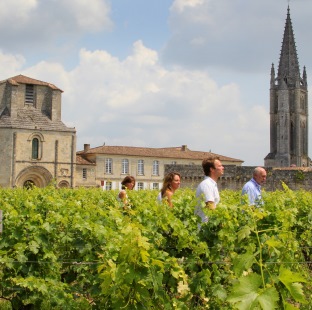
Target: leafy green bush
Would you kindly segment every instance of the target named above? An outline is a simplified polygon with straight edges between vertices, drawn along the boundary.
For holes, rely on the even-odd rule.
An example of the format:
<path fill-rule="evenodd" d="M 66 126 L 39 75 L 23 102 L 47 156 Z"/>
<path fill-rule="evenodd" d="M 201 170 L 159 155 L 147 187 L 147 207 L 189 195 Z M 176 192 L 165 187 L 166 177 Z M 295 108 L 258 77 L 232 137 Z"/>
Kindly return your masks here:
<path fill-rule="evenodd" d="M 12 309 L 118 309 L 299 309 L 311 309 L 311 273 L 308 263 L 311 259 L 311 249 L 312 193 L 301 191 L 294 192 L 285 187 L 283 191 L 264 194 L 264 208 L 255 208 L 241 203 L 240 192 L 221 191 L 221 201 L 216 210 L 207 211 L 209 221 L 198 229 L 199 218 L 193 214 L 196 201 L 193 190 L 185 189 L 177 191 L 174 197 L 174 208 L 156 202 L 157 191 L 130 191 L 128 195 L 131 202 L 131 209 L 124 210 L 117 199 L 117 192 L 97 189 L 56 189 L 50 187 L 43 189 L 0 189 L 0 205 L 4 215 L 3 232 L 0 236 L 0 309 L 8 309 L 8 301 Z"/>

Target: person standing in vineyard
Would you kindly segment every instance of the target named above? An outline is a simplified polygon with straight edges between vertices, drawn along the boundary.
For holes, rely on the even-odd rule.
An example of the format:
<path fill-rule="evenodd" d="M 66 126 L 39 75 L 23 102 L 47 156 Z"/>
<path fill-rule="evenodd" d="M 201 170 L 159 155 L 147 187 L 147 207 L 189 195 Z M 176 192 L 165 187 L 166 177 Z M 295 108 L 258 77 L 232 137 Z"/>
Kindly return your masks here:
<path fill-rule="evenodd" d="M 159 201 L 166 200 L 166 201 L 170 207 L 173 207 L 172 201 L 172 197 L 176 190 L 180 187 L 181 181 L 181 177 L 179 173 L 175 172 L 171 172 L 166 175 L 164 179 L 162 188 L 160 192 L 157 197 L 158 202 Z"/>
<path fill-rule="evenodd" d="M 135 178 L 132 176 L 126 176 L 121 183 L 122 187 L 121 186 L 121 190 L 118 195 L 118 200 L 123 202 L 123 206 L 124 208 L 128 208 L 129 207 L 129 203 L 127 194 L 127 190 L 133 190 L 133 189 L 135 186 Z"/>
<path fill-rule="evenodd" d="M 219 191 L 218 192 L 217 182 L 218 178 L 223 175 L 224 171 L 224 167 L 218 157 L 213 157 L 211 158 L 207 158 L 202 161 L 202 165 L 205 176 L 204 180 L 199 184 L 196 191 L 196 195 L 199 199 L 199 203 L 196 207 L 194 213 L 200 217 L 203 223 L 208 222 L 208 217 L 204 214 L 202 200 L 203 198 L 205 203 L 204 207 L 211 209 L 215 209 L 220 200 Z"/>
<path fill-rule="evenodd" d="M 246 183 L 243 187 L 242 191 L 242 195 L 248 195 L 249 204 L 258 206 L 263 204 L 263 202 L 261 194 L 261 186 L 265 183 L 267 174 L 265 169 L 261 167 L 256 167 L 254 170 L 253 174 L 253 178 Z"/>

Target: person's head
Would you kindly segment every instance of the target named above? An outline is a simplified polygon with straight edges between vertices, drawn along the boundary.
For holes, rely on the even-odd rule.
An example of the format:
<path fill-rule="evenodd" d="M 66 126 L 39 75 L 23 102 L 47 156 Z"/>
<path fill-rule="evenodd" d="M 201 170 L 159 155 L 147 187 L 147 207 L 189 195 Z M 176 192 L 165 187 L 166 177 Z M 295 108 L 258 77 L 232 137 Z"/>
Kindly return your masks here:
<path fill-rule="evenodd" d="M 253 178 L 259 185 L 263 185 L 265 183 L 267 174 L 265 169 L 261 167 L 256 167 L 254 170 L 253 174 Z"/>
<path fill-rule="evenodd" d="M 170 190 L 174 192 L 174 191 L 180 187 L 181 181 L 181 176 L 179 173 L 175 172 L 170 172 L 164 177 L 163 186 L 161 191 L 162 195 L 169 189 Z"/>
<path fill-rule="evenodd" d="M 122 183 L 122 189 L 126 189 L 126 188 L 130 190 L 132 190 L 135 186 L 135 178 L 132 176 L 127 176 L 122 180 L 121 185 Z"/>
<path fill-rule="evenodd" d="M 219 161 L 219 157 L 215 156 L 216 157 L 211 157 L 207 158 L 202 161 L 202 165 L 204 172 L 205 176 L 208 176 L 214 179 L 215 180 L 219 178 L 223 173 L 224 172 L 224 168 L 220 160 Z"/>

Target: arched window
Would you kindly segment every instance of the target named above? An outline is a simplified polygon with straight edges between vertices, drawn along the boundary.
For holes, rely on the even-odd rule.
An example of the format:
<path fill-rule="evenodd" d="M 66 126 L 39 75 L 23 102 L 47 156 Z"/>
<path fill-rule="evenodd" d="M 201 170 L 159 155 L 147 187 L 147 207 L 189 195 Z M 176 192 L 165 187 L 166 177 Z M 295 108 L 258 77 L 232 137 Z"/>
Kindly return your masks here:
<path fill-rule="evenodd" d="M 30 135 L 27 140 L 29 144 L 29 150 L 30 154 L 29 154 L 31 159 L 34 160 L 41 160 L 42 158 L 42 152 L 44 140 L 44 136 L 39 132 L 35 132 L 31 134 Z"/>
<path fill-rule="evenodd" d="M 34 181 L 30 180 L 28 180 L 24 182 L 23 187 L 27 189 L 31 189 L 35 187 L 35 185 Z"/>
<path fill-rule="evenodd" d="M 59 181 L 58 187 L 61 188 L 69 188 L 70 187 L 68 182 L 64 180 L 63 179 L 60 183 Z"/>
<path fill-rule="evenodd" d="M 33 138 L 32 143 L 32 159 L 38 159 L 39 157 L 39 142 L 38 138 Z"/>

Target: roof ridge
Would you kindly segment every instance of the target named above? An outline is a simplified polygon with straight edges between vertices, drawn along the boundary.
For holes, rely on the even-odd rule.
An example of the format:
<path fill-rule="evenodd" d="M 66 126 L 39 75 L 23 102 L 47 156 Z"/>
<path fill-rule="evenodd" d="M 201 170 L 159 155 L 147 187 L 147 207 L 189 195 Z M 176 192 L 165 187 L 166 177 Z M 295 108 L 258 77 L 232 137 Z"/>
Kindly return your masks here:
<path fill-rule="evenodd" d="M 15 76 L 14 76 L 1 81 L 0 80 L 0 84 L 2 84 L 6 82 L 8 82 L 12 84 L 31 84 L 48 86 L 49 87 L 56 90 L 61 90 L 59 91 L 63 92 L 62 90 L 53 84 L 51 83 L 36 79 L 20 74 Z"/>
<path fill-rule="evenodd" d="M 102 154 L 113 155 L 136 156 L 150 157 L 161 158 L 176 158 L 192 160 L 196 160 L 203 159 L 210 156 L 218 156 L 221 160 L 225 160 L 239 162 L 243 162 L 243 160 L 237 159 L 231 157 L 218 154 L 210 152 L 200 151 L 195 151 L 187 149 L 187 152 L 180 147 L 176 148 L 160 148 L 144 147 L 122 146 L 112 146 L 105 145 L 92 148 L 76 152 L 79 154 Z"/>

